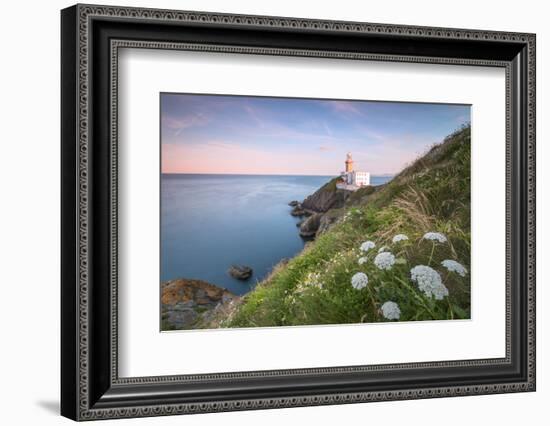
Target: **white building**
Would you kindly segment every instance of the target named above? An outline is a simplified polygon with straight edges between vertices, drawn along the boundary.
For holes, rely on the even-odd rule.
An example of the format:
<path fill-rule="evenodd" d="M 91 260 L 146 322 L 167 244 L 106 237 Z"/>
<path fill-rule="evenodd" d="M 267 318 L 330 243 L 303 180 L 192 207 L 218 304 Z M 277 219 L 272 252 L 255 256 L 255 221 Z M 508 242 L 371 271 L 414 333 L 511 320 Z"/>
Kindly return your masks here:
<path fill-rule="evenodd" d="M 361 187 L 370 185 L 370 173 L 362 171 L 353 171 L 353 161 L 351 153 L 348 153 L 345 163 L 345 171 L 341 172 L 342 181 L 336 184 L 339 189 L 356 190 Z"/>

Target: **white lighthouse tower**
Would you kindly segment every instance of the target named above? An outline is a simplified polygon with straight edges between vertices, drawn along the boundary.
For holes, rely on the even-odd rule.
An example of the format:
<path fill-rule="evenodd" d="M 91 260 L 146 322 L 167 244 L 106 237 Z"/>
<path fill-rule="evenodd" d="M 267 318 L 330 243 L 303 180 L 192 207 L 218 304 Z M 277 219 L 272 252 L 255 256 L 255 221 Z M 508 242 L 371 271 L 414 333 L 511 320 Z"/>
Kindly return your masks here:
<path fill-rule="evenodd" d="M 342 181 L 337 183 L 337 188 L 349 190 L 354 191 L 361 187 L 370 185 L 370 172 L 359 171 L 353 170 L 353 165 L 354 163 L 351 152 L 348 152 L 346 157 L 345 166 L 345 171 L 341 172 Z"/>

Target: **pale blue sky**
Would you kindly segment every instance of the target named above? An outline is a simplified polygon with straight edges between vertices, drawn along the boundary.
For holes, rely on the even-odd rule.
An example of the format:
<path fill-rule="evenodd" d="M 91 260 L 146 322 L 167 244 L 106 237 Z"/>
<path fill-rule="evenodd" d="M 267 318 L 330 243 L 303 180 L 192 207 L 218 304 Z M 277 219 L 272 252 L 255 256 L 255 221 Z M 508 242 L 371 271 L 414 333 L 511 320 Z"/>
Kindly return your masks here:
<path fill-rule="evenodd" d="M 212 173 L 337 175 L 343 168 L 346 152 L 352 152 L 356 168 L 374 174 L 394 174 L 464 123 L 470 123 L 470 106 L 460 105 L 357 101 L 205 95 L 161 94 L 162 171 L 166 173 Z"/>

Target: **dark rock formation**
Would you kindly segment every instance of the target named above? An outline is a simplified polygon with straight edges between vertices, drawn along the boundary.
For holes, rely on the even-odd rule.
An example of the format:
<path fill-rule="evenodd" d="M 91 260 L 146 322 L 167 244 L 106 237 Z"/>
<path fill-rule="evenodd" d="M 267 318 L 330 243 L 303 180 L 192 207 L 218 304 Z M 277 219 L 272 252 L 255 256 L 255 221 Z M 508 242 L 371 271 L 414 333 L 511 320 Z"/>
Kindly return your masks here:
<path fill-rule="evenodd" d="M 322 213 L 315 213 L 302 222 L 300 226 L 300 236 L 304 238 L 311 238 L 315 236 L 320 225 L 321 219 L 323 215 Z"/>
<path fill-rule="evenodd" d="M 200 314 L 192 307 L 187 307 L 184 303 L 179 303 L 172 307 L 167 307 L 163 310 L 163 314 L 162 318 L 167 327 L 171 329 L 186 329 L 190 328 L 196 321 Z"/>
<path fill-rule="evenodd" d="M 293 207 L 290 213 L 292 216 L 305 218 L 296 224 L 299 229 L 300 235 L 304 238 L 315 238 L 319 228 L 323 223 L 323 214 L 332 209 L 337 209 L 343 207 L 346 201 L 350 195 L 350 191 L 340 190 L 335 186 L 340 178 L 334 178 L 320 188 L 314 193 L 310 195 L 301 203 L 295 200 L 290 202 L 289 206 Z M 324 227 L 325 229 L 328 225 L 325 220 Z"/>
<path fill-rule="evenodd" d="M 300 204 L 298 204 L 292 209 L 290 214 L 293 216 L 300 217 L 307 215 L 307 212 L 304 210 Z"/>
<path fill-rule="evenodd" d="M 178 279 L 161 283 L 161 290 L 162 314 L 162 330 L 187 329 L 194 328 L 195 324 L 200 321 L 203 316 L 220 305 L 229 303 L 238 297 L 227 290 L 201 280 L 185 279 Z"/>
<path fill-rule="evenodd" d="M 307 197 L 301 204 L 302 209 L 320 213 L 326 212 L 331 209 L 343 207 L 346 200 L 350 196 L 350 191 L 337 189 L 336 184 L 340 178 L 335 178 L 323 186 L 314 193 Z"/>
<path fill-rule="evenodd" d="M 325 232 L 335 223 L 339 220 L 343 212 L 343 209 L 338 210 L 331 210 L 321 216 L 316 234 L 317 236 Z"/>
<path fill-rule="evenodd" d="M 369 201 L 370 196 L 385 186 L 368 186 L 362 187 L 355 191 L 351 191 L 342 189 L 338 189 L 336 185 L 340 178 L 334 178 L 315 192 L 307 197 L 302 203 L 297 203 L 291 213 L 292 215 L 301 217 L 308 216 L 304 219 L 295 225 L 300 228 L 300 235 L 304 238 L 313 238 L 326 231 L 335 223 L 339 221 L 344 212 L 345 208 L 355 205 L 362 205 Z"/>
<path fill-rule="evenodd" d="M 231 265 L 229 269 L 228 270 L 229 275 L 230 275 L 234 278 L 241 280 L 246 280 L 250 278 L 252 276 L 253 272 L 252 268 L 249 267 L 244 265 Z"/>

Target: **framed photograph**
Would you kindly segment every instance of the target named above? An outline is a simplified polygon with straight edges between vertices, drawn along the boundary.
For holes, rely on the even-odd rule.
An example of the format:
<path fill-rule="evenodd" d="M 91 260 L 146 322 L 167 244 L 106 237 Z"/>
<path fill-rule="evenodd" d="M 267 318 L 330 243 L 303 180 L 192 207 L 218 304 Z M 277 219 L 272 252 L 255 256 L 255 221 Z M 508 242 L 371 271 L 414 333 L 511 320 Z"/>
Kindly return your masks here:
<path fill-rule="evenodd" d="M 535 34 L 84 5 L 77 5 L 61 11 L 62 95 L 62 342 L 61 413 L 74 420 L 86 420 L 531 391 L 535 389 Z"/>

